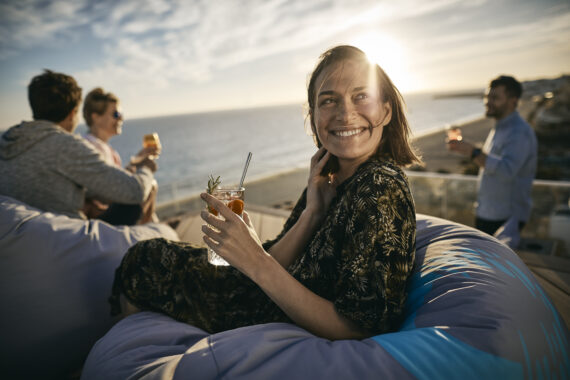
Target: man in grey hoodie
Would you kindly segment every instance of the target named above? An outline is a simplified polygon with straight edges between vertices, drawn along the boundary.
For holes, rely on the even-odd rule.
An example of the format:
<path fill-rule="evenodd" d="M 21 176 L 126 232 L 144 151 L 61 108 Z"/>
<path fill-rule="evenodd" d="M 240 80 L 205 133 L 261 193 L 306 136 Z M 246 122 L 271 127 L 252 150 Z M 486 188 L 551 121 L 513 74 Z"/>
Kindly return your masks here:
<path fill-rule="evenodd" d="M 78 124 L 81 99 L 81 89 L 73 78 L 67 75 L 46 70 L 44 73 L 33 78 L 28 87 L 28 96 L 33 115 L 34 121 L 21 123 L 7 130 L 0 139 L 0 194 L 15 198 L 39 209 L 65 214 L 72 217 L 86 218 L 82 211 L 86 190 L 109 202 L 133 205 L 140 204 L 148 197 L 153 185 L 156 163 L 147 159 L 138 164 L 134 173 L 107 164 L 95 149 L 81 137 L 73 134 Z"/>

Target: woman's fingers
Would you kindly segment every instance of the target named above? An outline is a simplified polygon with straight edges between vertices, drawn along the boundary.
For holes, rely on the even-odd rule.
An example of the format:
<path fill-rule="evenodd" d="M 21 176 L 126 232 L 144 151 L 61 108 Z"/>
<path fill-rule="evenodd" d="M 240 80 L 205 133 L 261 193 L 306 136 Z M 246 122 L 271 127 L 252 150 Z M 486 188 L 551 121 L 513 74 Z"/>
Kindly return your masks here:
<path fill-rule="evenodd" d="M 208 236 L 204 234 L 203 239 L 203 240 L 209 248 L 213 250 L 218 254 L 220 253 L 218 251 L 221 246 L 221 243 L 217 242 Z"/>
<path fill-rule="evenodd" d="M 216 210 L 227 220 L 237 217 L 237 215 L 221 201 L 216 198 L 210 194 L 206 193 L 201 193 L 200 195 L 203 200 L 211 207 Z"/>
<path fill-rule="evenodd" d="M 207 224 L 202 226 L 202 230 L 205 234 L 216 242 L 220 242 L 239 232 L 239 225 L 242 221 L 237 214 L 236 214 L 221 201 L 211 195 L 203 192 L 200 197 L 207 203 L 209 207 L 217 210 L 221 217 L 212 214 L 206 210 L 201 211 L 200 216 Z M 244 216 L 247 215 L 247 222 L 244 218 L 243 222 L 250 223 L 248 214 L 244 212 Z M 234 223 L 237 219 L 240 223 Z"/>
<path fill-rule="evenodd" d="M 311 161 L 311 167 L 315 166 L 323 157 L 327 151 L 326 150 L 324 147 L 322 147 L 317 150 L 317 152 L 312 156 Z"/>
<path fill-rule="evenodd" d="M 201 228 L 202 232 L 209 237 L 215 241 L 218 242 L 222 239 L 222 231 L 218 230 L 213 227 L 209 225 L 202 225 Z"/>
<path fill-rule="evenodd" d="M 310 174 L 309 179 L 309 183 L 322 183 L 327 181 L 327 177 L 322 175 L 322 173 L 327 163 L 332 156 L 330 152 L 326 152 L 318 162 L 311 164 Z"/>
<path fill-rule="evenodd" d="M 322 146 L 313 156 L 311 159 L 311 168 L 310 168 L 312 176 L 316 175 L 320 175 L 321 172 L 331 156 L 330 152 L 329 152 Z"/>
<path fill-rule="evenodd" d="M 224 220 L 219 218 L 213 214 L 205 210 L 202 210 L 200 214 L 201 217 L 205 222 L 219 230 L 222 226 Z"/>
<path fill-rule="evenodd" d="M 137 156 L 143 158 L 143 159 L 153 154 L 156 149 L 157 148 L 147 147 L 146 148 L 142 148 L 137 154 Z"/>
<path fill-rule="evenodd" d="M 242 217 L 244 221 L 248 227 L 253 228 L 252 222 L 251 221 L 249 217 L 249 215 L 244 209 L 242 216 Z"/>
<path fill-rule="evenodd" d="M 330 152 L 327 151 L 318 162 L 315 166 L 315 168 L 318 172 L 319 174 L 327 163 L 331 156 Z"/>

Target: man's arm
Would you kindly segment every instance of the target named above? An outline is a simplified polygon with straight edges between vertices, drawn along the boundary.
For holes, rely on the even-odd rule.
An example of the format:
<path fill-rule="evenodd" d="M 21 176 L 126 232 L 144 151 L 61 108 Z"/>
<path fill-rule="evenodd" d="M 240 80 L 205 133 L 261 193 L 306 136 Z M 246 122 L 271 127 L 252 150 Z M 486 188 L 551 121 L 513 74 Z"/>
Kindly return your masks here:
<path fill-rule="evenodd" d="M 88 189 L 91 195 L 106 201 L 130 204 L 137 204 L 143 202 L 149 195 L 153 185 L 154 177 L 151 169 L 143 165 L 139 166 L 134 174 L 123 169 L 107 164 L 95 149 L 82 139 L 76 136 L 68 135 L 62 135 L 61 148 L 58 152 L 58 161 L 57 170 L 63 175 L 69 178 L 78 185 Z"/>
<path fill-rule="evenodd" d="M 451 140 L 447 142 L 448 149 L 459 153 L 465 156 L 470 157 L 472 161 L 480 167 L 483 168 L 485 167 L 487 158 L 487 154 L 483 153 L 480 149 L 475 147 L 475 145 L 463 140 Z"/>
<path fill-rule="evenodd" d="M 514 134 L 508 141 L 502 150 L 501 155 L 488 154 L 486 158 L 485 169 L 487 173 L 507 179 L 513 179 L 521 169 L 528 157 L 531 149 L 531 142 L 527 135 L 521 134 Z"/>

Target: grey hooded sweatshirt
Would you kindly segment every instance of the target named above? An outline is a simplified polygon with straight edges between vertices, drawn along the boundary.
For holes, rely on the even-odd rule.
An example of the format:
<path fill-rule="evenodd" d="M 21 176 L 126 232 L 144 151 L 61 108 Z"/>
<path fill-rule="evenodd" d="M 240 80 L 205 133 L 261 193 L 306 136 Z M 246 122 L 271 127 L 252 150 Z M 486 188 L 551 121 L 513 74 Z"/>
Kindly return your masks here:
<path fill-rule="evenodd" d="M 152 188 L 154 178 L 151 170 L 145 167 L 139 168 L 135 174 L 107 164 L 99 154 L 97 150 L 81 137 L 68 132 L 55 123 L 39 120 L 30 122 L 24 122 L 7 130 L 0 139 L 0 194 L 12 197 L 42 210 L 65 214 L 72 217 L 84 218 L 82 211 L 86 190 L 97 197 L 110 203 L 139 204 L 147 198 Z"/>

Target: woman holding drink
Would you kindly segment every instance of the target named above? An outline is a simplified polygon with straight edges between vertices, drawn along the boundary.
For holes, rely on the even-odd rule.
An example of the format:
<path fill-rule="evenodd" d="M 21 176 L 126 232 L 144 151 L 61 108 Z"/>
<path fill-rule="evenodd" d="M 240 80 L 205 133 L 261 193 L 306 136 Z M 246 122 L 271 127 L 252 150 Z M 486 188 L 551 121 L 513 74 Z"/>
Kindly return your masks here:
<path fill-rule="evenodd" d="M 309 120 L 319 149 L 312 158 L 308 183 L 278 238 L 261 244 L 244 210 L 242 219 L 220 201 L 205 193 L 201 195 L 209 207 L 216 209 L 224 218 L 218 218 L 206 211 L 201 214 L 207 224 L 202 227 L 206 244 L 230 263 L 232 267 L 216 267 L 207 263 L 205 250 L 186 244 L 157 239 L 138 243 L 128 251 L 116 273 L 111 302 L 115 312 L 120 311 L 121 293 L 125 304 L 143 310 L 159 311 L 210 332 L 215 332 L 252 324 L 272 322 L 292 322 L 319 336 L 331 339 L 358 339 L 398 329 L 406 297 L 406 282 L 412 271 L 415 249 L 415 209 L 406 176 L 400 167 L 419 161 L 408 141 L 409 129 L 404 113 L 401 95 L 378 65 L 369 62 L 363 52 L 351 46 L 338 46 L 324 53 L 312 74 L 308 88 Z"/>
<path fill-rule="evenodd" d="M 122 164 L 119 154 L 108 142 L 114 136 L 122 133 L 123 115 L 120 111 L 119 99 L 113 93 L 105 93 L 102 88 L 95 88 L 86 95 L 83 110 L 83 115 L 88 127 L 88 132 L 84 137 L 97 149 L 108 164 L 121 168 Z M 97 218 L 116 225 L 132 225 L 137 223 L 144 223 L 158 220 L 154 214 L 157 186 L 155 181 L 152 191 L 145 201 L 141 205 L 109 204 L 103 200 L 92 197 L 88 190 L 83 211 L 88 218 Z M 143 139 L 143 148 L 130 162 L 126 169 L 134 173 L 137 166 L 146 166 L 154 172 L 158 168 L 154 160 L 160 153 L 161 148 L 157 133 L 151 138 L 156 141 L 152 144 Z"/>

